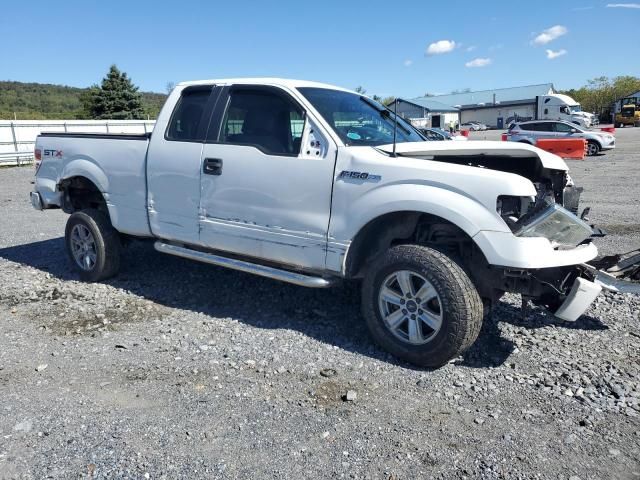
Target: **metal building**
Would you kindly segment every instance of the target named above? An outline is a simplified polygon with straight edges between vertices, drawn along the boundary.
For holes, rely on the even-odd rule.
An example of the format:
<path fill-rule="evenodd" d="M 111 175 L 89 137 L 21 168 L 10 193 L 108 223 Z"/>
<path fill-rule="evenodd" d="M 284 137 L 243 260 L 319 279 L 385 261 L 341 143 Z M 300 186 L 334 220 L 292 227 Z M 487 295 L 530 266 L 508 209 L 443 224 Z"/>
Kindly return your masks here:
<path fill-rule="evenodd" d="M 415 99 L 409 100 L 399 98 L 388 106 L 392 110 L 396 108 L 399 115 L 406 119 L 410 120 L 415 127 L 421 127 L 446 128 L 452 120 L 459 125 L 459 109 L 434 100 L 430 97 L 424 97 Z"/>
<path fill-rule="evenodd" d="M 450 94 L 427 97 L 419 97 L 407 100 L 401 100 L 398 105 L 398 113 L 408 118 L 417 111 L 411 105 L 420 105 L 424 102 L 442 104 L 458 110 L 461 124 L 471 121 L 481 122 L 491 127 L 502 128 L 509 124 L 508 120 L 514 117 L 521 118 L 535 118 L 536 108 L 536 97 L 556 93 L 552 83 L 534 85 Z"/>

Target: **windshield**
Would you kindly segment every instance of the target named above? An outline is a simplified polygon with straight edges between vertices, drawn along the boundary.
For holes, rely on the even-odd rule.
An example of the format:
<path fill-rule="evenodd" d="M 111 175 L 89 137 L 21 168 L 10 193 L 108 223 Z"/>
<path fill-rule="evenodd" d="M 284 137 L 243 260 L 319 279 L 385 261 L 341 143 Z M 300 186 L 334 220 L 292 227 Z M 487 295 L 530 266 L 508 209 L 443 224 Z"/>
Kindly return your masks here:
<path fill-rule="evenodd" d="M 572 113 L 577 113 L 582 111 L 581 109 L 581 105 L 574 105 L 570 107 L 571 114 Z"/>
<path fill-rule="evenodd" d="M 304 87 L 298 89 L 330 125 L 345 144 L 351 146 L 379 146 L 393 143 L 394 137 L 394 126 L 393 113 L 378 103 L 366 97 L 352 93 L 329 89 L 310 87 Z M 420 142 L 425 140 L 416 129 L 403 119 L 398 117 L 396 136 L 396 143 L 411 142 Z"/>

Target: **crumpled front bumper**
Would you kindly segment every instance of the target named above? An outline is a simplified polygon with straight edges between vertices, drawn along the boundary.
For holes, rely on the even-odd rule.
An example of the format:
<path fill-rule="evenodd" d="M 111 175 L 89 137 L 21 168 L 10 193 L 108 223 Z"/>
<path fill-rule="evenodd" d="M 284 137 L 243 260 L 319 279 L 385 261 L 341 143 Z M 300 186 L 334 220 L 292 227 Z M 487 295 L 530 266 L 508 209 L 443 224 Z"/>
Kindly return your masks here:
<path fill-rule="evenodd" d="M 582 277 L 576 278 L 567 296 L 562 304 L 554 313 L 556 317 L 568 321 L 575 321 L 584 313 L 603 289 L 618 293 L 628 293 L 640 295 L 640 283 L 636 280 L 640 280 L 640 249 L 635 251 L 623 254 L 609 256 L 594 262 L 595 266 L 588 264 L 581 265 L 593 280 L 589 280 Z"/>
<path fill-rule="evenodd" d="M 571 289 L 567 297 L 558 309 L 554 313 L 555 316 L 566 321 L 576 321 L 580 316 L 584 314 L 591 304 L 601 292 L 603 286 L 580 277 L 575 280 Z"/>

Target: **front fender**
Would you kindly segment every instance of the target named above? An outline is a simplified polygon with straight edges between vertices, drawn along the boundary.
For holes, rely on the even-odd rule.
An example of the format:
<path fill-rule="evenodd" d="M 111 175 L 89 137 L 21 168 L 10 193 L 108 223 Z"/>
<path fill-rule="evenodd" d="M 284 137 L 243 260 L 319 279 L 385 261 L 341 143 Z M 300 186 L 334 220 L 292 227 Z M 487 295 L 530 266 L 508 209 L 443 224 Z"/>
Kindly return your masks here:
<path fill-rule="evenodd" d="M 470 238 L 483 230 L 511 233 L 508 227 L 496 211 L 491 211 L 478 201 L 463 194 L 431 185 L 411 184 L 396 184 L 392 185 L 384 185 L 368 191 L 343 208 L 340 215 L 331 217 L 330 237 L 339 241 L 351 241 L 360 230 L 372 220 L 386 214 L 405 211 L 412 211 L 435 215 L 448 221 L 462 229 Z M 532 193 L 528 191 L 520 193 L 524 196 Z"/>

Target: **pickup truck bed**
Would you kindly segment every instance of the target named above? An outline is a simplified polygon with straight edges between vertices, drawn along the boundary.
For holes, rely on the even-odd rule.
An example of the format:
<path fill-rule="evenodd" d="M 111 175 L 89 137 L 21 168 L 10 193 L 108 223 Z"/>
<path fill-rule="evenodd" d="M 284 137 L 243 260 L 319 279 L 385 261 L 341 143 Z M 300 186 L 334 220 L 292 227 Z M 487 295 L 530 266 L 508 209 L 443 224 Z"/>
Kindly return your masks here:
<path fill-rule="evenodd" d="M 60 178 L 69 179 L 76 177 L 86 178 L 99 188 L 104 197 L 112 221 L 121 233 L 138 236 L 147 236 L 151 234 L 147 220 L 146 203 L 146 173 L 145 164 L 151 133 L 141 134 L 46 133 L 45 133 L 38 136 L 47 145 L 54 145 L 55 148 L 41 150 L 42 162 L 38 172 L 39 181 L 57 183 Z M 44 208 L 49 205 L 62 206 L 62 193 L 58 188 L 42 189 Z"/>

